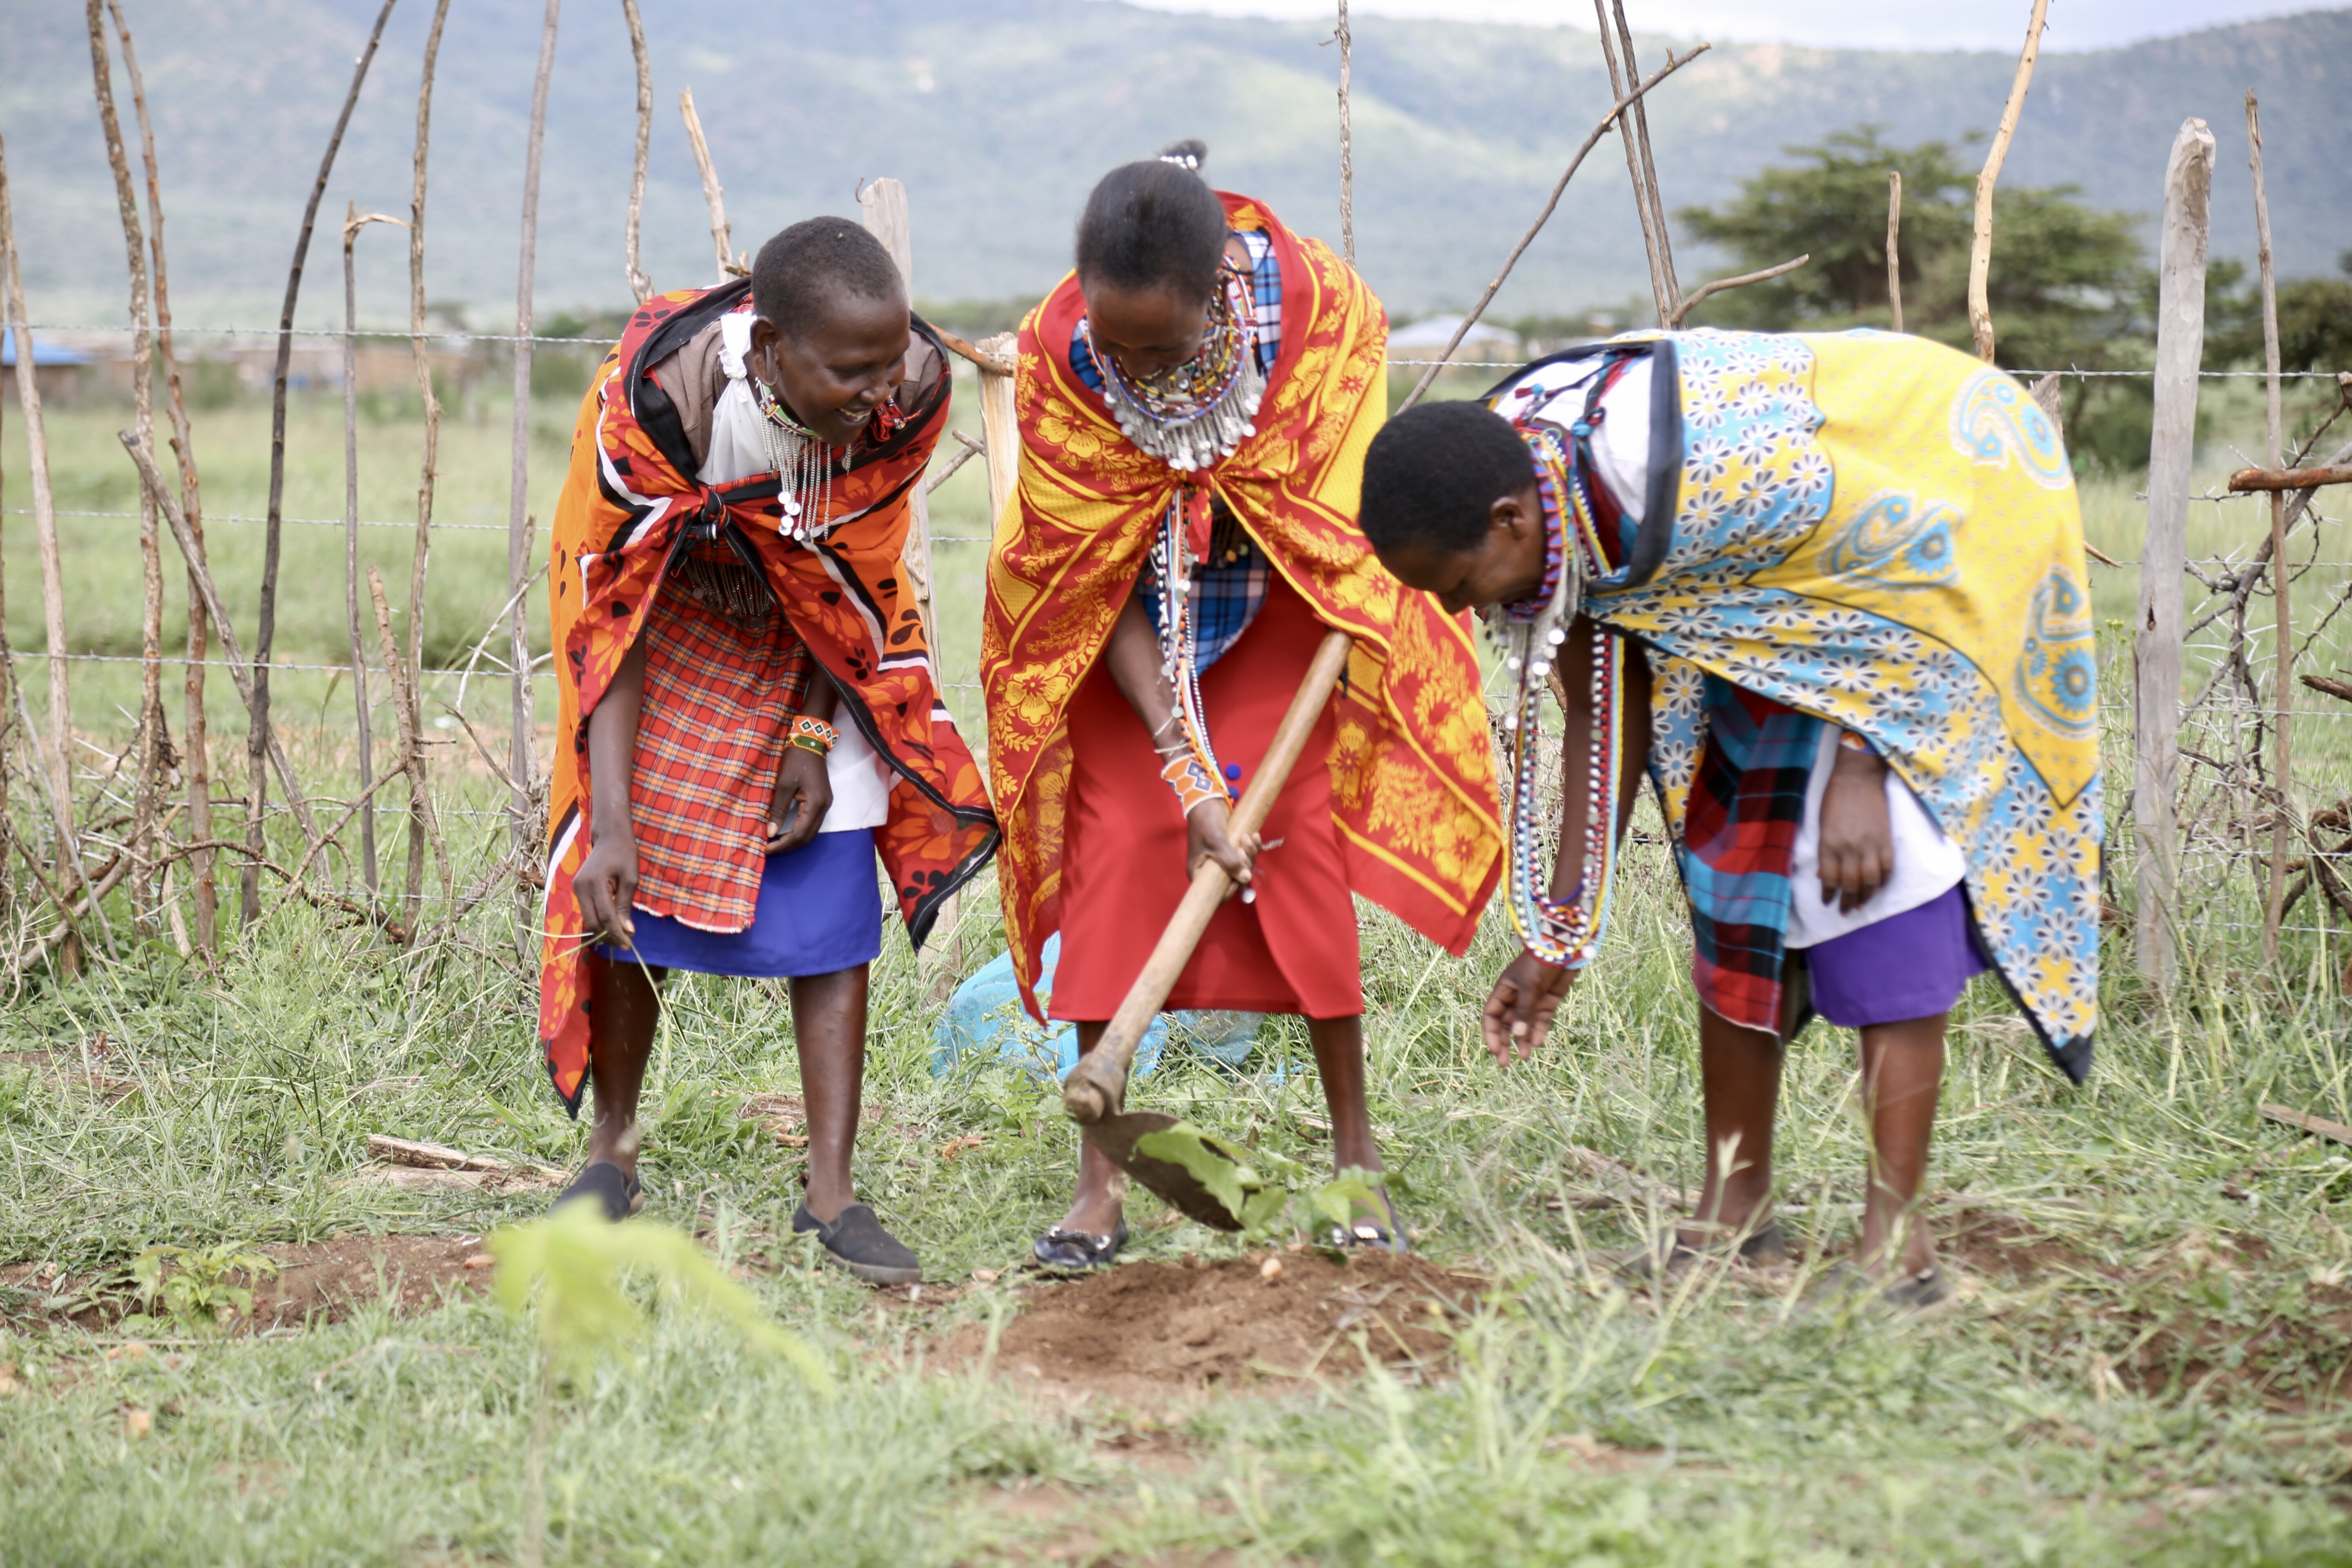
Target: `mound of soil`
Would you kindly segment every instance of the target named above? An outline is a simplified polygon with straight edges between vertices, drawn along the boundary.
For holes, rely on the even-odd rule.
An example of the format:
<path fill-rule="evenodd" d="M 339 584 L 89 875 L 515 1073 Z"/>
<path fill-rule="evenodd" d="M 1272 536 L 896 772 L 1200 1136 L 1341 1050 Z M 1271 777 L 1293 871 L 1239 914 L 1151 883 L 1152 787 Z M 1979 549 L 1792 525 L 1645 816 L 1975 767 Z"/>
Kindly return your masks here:
<path fill-rule="evenodd" d="M 232 1282 L 253 1291 L 253 1310 L 229 1325 L 236 1332 L 250 1332 L 311 1321 L 340 1321 L 364 1302 L 389 1297 L 395 1312 L 433 1310 L 449 1292 L 478 1293 L 488 1287 L 493 1270 L 478 1237 L 340 1237 L 319 1244 L 267 1246 L 255 1249 L 278 1265 L 275 1277 L 263 1270 L 237 1274 Z M 124 1270 L 81 1276 L 53 1272 L 36 1265 L 0 1266 L 0 1319 L 24 1324 L 66 1321 L 100 1332 L 142 1307 Z"/>
<path fill-rule="evenodd" d="M 1350 1255 L 1344 1263 L 1310 1250 L 1273 1255 L 1281 1267 L 1268 1276 L 1265 1257 L 1177 1262 L 1137 1261 L 1072 1281 L 1039 1283 L 1023 1292 L 1023 1310 L 1003 1326 L 996 1353 L 996 1369 L 1059 1392 L 1156 1404 L 1174 1394 L 1356 1373 L 1367 1356 L 1415 1375 L 1437 1370 L 1452 1351 L 1451 1321 L 1465 1312 L 1488 1282 L 1413 1258 L 1374 1253 Z M 959 1332 L 945 1348 L 950 1360 L 975 1361 L 985 1344 L 985 1328 L 974 1324 Z"/>

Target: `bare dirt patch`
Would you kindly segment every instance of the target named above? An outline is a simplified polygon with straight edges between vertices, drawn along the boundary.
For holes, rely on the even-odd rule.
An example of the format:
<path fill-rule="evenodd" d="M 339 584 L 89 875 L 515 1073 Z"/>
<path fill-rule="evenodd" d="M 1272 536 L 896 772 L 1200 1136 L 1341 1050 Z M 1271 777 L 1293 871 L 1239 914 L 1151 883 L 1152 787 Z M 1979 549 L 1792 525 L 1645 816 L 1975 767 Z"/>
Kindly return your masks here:
<path fill-rule="evenodd" d="M 1339 1261 L 1317 1251 L 1300 1251 L 1216 1260 L 1138 1261 L 1079 1279 L 1035 1284 L 1023 1292 L 1023 1310 L 1003 1326 L 994 1363 L 999 1373 L 1034 1382 L 1041 1391 L 1150 1406 L 1202 1393 L 1359 1373 L 1369 1359 L 1419 1377 L 1442 1369 L 1452 1351 L 1451 1325 L 1487 1287 L 1488 1281 L 1414 1258 L 1364 1252 Z M 986 1327 L 968 1324 L 942 1347 L 946 1360 L 969 1363 L 984 1352 Z"/>
<path fill-rule="evenodd" d="M 487 1289 L 492 1277 L 491 1260 L 478 1237 L 352 1236 L 307 1245 L 272 1244 L 253 1248 L 278 1266 L 274 1277 L 265 1270 L 237 1271 L 232 1282 L 253 1292 L 253 1310 L 225 1327 L 239 1333 L 344 1319 L 364 1303 L 388 1298 L 394 1310 L 405 1314 L 436 1310 L 452 1294 L 473 1295 Z M 103 1332 L 142 1308 L 125 1268 L 76 1275 L 37 1264 L 0 1265 L 0 1321 L 19 1327 L 65 1323 Z"/>

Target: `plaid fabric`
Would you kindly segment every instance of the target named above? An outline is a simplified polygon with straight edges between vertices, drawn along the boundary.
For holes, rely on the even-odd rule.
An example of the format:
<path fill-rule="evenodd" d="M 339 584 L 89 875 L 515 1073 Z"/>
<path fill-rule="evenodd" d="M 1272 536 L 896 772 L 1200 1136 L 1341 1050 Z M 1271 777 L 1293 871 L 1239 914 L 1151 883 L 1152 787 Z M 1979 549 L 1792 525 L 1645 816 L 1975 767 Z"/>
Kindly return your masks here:
<path fill-rule="evenodd" d="M 1822 721 L 1709 675 L 1702 696 L 1706 738 L 1695 772 L 1678 862 L 1690 904 L 1694 938 L 1694 984 L 1704 1005 L 1734 1024 L 1779 1032 L 1784 939 L 1792 895 L 1790 868 Z"/>
<path fill-rule="evenodd" d="M 645 688 L 630 803 L 640 862 L 635 907 L 699 930 L 732 933 L 751 926 L 764 866 L 767 816 L 786 734 L 806 690 L 810 651 L 779 612 L 751 625 L 723 616 L 680 585 L 675 570 L 647 616 Z"/>
<path fill-rule="evenodd" d="M 1251 258 L 1250 281 L 1255 317 L 1255 358 L 1261 374 L 1269 374 L 1280 353 L 1281 342 L 1282 287 L 1279 262 L 1271 236 L 1261 230 L 1239 230 L 1231 236 L 1241 243 Z M 1082 331 L 1074 330 L 1069 351 L 1069 364 L 1086 386 L 1098 396 L 1104 393 L 1104 376 Z"/>
<path fill-rule="evenodd" d="M 1220 513 L 1214 527 L 1209 558 L 1192 569 L 1191 595 L 1196 619 L 1195 670 L 1205 671 L 1238 641 L 1264 604 L 1269 582 L 1270 563 L 1265 554 L 1229 513 Z M 1147 556 L 1140 588 L 1143 604 L 1155 633 L 1161 633 L 1157 556 Z"/>

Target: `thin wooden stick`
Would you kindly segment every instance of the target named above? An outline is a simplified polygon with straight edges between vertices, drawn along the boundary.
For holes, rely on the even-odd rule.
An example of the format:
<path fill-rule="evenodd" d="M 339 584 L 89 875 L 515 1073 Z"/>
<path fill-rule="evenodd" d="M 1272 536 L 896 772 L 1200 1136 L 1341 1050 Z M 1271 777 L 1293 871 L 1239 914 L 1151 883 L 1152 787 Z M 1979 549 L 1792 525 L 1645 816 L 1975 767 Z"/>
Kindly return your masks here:
<path fill-rule="evenodd" d="M 133 430 L 121 430 L 118 435 L 185 559 L 220 637 L 226 664 L 240 698 L 251 708 L 256 702 L 254 670 L 247 662 L 215 584 L 183 512 L 173 497 L 150 449 L 139 443 Z M 277 733 L 266 731 L 265 763 L 275 770 L 288 795 L 289 807 L 309 842 L 319 838 L 314 816 Z"/>
<path fill-rule="evenodd" d="M 438 0 L 423 56 L 415 148 L 409 243 L 411 342 L 413 364 L 423 410 L 423 447 L 408 595 L 408 634 L 405 721 L 410 730 L 421 732 L 421 709 L 418 699 L 425 631 L 425 593 L 436 479 L 438 430 L 442 411 L 434 384 L 425 336 L 425 229 L 431 100 L 440 40 L 450 0 Z M 429 836 L 439 851 L 438 826 L 432 812 L 425 768 L 421 764 L 411 773 L 405 890 L 412 924 L 420 921 L 425 842 Z"/>
<path fill-rule="evenodd" d="M 509 590 L 519 590 L 529 581 L 534 520 L 528 509 L 530 374 L 537 216 L 546 111 L 562 0 L 546 0 L 526 154 L 518 279 L 509 544 Z M 515 852 L 524 864 L 536 858 L 530 796 L 535 773 L 535 727 L 528 642 L 523 616 L 518 612 L 510 622 L 511 695 L 510 770 L 516 787 L 511 795 Z M 535 946 L 525 934 L 536 926 L 526 900 L 519 909 L 518 938 L 527 949 Z"/>
<path fill-rule="evenodd" d="M 2293 642 L 2285 538 L 2285 497 L 2283 489 L 2272 491 L 2270 510 L 2276 670 L 2274 678 L 2273 774 L 2278 798 L 2273 812 L 2270 887 L 2266 905 L 2264 948 L 2266 961 L 2276 963 L 2285 889 L 2285 870 L 2292 809 Z M 2269 461 L 2274 469 L 2284 462 L 2281 380 L 2281 356 L 2271 230 L 2263 163 L 2263 143 L 2256 94 L 2251 88 L 2244 98 L 2257 231 L 2266 374 L 2266 414 Z"/>
<path fill-rule="evenodd" d="M 1648 93 L 1663 80 L 1712 47 L 1703 42 L 1679 58 L 1669 53 L 1668 63 L 1646 80 L 1619 98 L 1580 145 L 1530 227 L 1516 246 L 1440 354 L 1427 369 L 1400 407 L 1400 413 L 1416 404 L 1505 282 L 1517 260 L 1549 220 L 1571 179 L 1600 138 L 1618 122 L 1626 107 Z"/>
<path fill-rule="evenodd" d="M 1621 123 L 1621 141 L 1625 155 L 1638 222 L 1643 235 L 1659 324 L 1666 327 L 1671 306 L 1641 166 L 1641 153 L 1638 142 Z M 1613 98 L 1622 96 L 1625 89 L 1615 39 L 1605 0 L 1594 0 L 1597 26 Z"/>
<path fill-rule="evenodd" d="M 70 704 L 65 656 L 68 647 L 62 592 L 61 559 L 42 406 L 35 365 L 36 351 L 23 293 L 21 253 L 15 239 L 4 142 L 0 142 L 0 260 L 5 260 L 7 310 L 16 358 L 17 389 L 26 428 L 27 453 L 41 578 L 47 670 L 49 745 L 41 760 L 59 846 L 58 859 L 69 868 L 68 887 L 80 885 L 79 849 L 72 806 L 70 763 Z M 28 738 L 39 748 L 27 720 Z M 70 964 L 74 954 L 69 949 L 64 961 Z"/>
<path fill-rule="evenodd" d="M 1647 127 L 1645 104 L 1638 100 L 1629 110 L 1632 145 L 1638 150 L 1640 168 L 1636 182 L 1636 199 L 1646 204 L 1649 231 L 1654 237 L 1657 273 L 1664 285 L 1662 320 L 1673 315 L 1681 304 L 1681 295 L 1673 256 L 1667 219 L 1659 193 L 1655 161 Z M 1633 38 L 1622 0 L 1611 0 L 1628 82 L 1640 79 Z"/>
<path fill-rule="evenodd" d="M 248 700 L 247 841 L 250 854 L 240 878 L 240 918 L 247 926 L 260 917 L 259 858 L 265 843 L 268 768 L 273 750 L 283 756 L 271 733 L 269 666 L 275 630 L 278 573 L 281 552 L 287 405 L 293 324 L 307 251 L 337 153 L 396 0 L 384 0 L 364 48 L 355 63 L 353 77 L 329 141 L 307 204 L 289 269 L 280 316 L 273 380 L 270 469 L 264 549 L 264 563 L 251 679 L 241 686 Z M 230 639 L 226 625 L 222 628 L 225 648 Z"/>
<path fill-rule="evenodd" d="M 398 768 L 409 776 L 412 826 L 421 822 L 429 835 L 444 887 L 445 902 L 454 898 L 454 875 L 436 816 L 433 813 L 425 776 L 425 760 L 421 730 L 421 708 L 411 673 L 402 658 L 392 628 L 391 613 L 379 572 L 372 564 L 368 570 L 370 590 L 377 620 L 382 655 L 393 689 L 395 711 L 401 729 L 403 751 Z M 410 921 L 408 929 L 412 934 L 421 927 L 421 875 L 409 891 Z"/>
<path fill-rule="evenodd" d="M 2048 0 L 2033 0 L 2026 37 L 2004 110 L 1976 185 L 1973 231 L 1969 281 L 1969 308 L 1975 345 L 1981 360 L 1990 364 L 1995 359 L 1995 334 L 1988 300 L 1989 268 L 1992 237 L 1994 192 L 2000 171 L 2017 125 L 2034 69 L 2048 8 Z"/>
<path fill-rule="evenodd" d="M 140 550 L 142 575 L 141 689 L 129 848 L 134 931 L 143 940 L 157 930 L 152 839 L 165 752 L 162 701 L 162 562 L 155 509 L 151 501 L 141 508 Z M 95 93 L 126 247 L 133 344 L 132 383 L 136 426 L 142 443 L 152 446 L 153 426 L 152 310 L 143 226 L 112 90 L 104 0 L 86 0 L 86 17 Z"/>
<path fill-rule="evenodd" d="M 2232 472 L 2226 484 L 2231 493 L 2273 492 L 2283 496 L 2289 491 L 2305 491 L 2325 486 L 2352 483 L 2352 467 L 2337 466 L 2294 468 L 2243 468 Z"/>
<path fill-rule="evenodd" d="M 719 182 L 690 89 L 680 92 L 681 112 L 698 165 L 709 216 L 720 281 L 730 276 L 748 276 L 749 266 L 737 259 L 731 249 L 731 227 L 724 212 L 723 189 Z"/>
<path fill-rule="evenodd" d="M 1885 248 L 1891 331 L 1899 333 L 1905 331 L 1899 256 L 1899 233 L 1903 195 L 1902 176 L 1899 169 L 1888 172 L 1888 202 Z"/>
<path fill-rule="evenodd" d="M 359 606 L 358 456 L 356 432 L 356 333 L 355 241 L 360 230 L 372 222 L 406 226 L 403 221 L 382 214 L 359 215 L 349 203 L 342 230 L 342 270 L 346 322 L 342 355 L 346 495 L 345 511 L 347 617 L 356 714 L 357 768 L 363 799 L 360 809 L 362 881 L 372 904 L 379 892 L 374 829 L 373 745 L 368 673 Z"/>
<path fill-rule="evenodd" d="M 173 330 L 156 145 L 131 34 L 119 0 L 108 0 L 131 89 L 141 138 L 147 188 L 148 232 L 158 350 L 165 377 L 173 430 L 172 444 L 180 469 L 181 503 L 200 548 L 203 541 L 201 490 Z M 209 646 L 209 618 L 191 575 L 184 689 L 184 713 L 180 753 L 191 837 L 203 840 L 213 837 L 208 725 L 205 705 L 205 666 Z M 210 959 L 217 942 L 217 891 L 213 854 L 194 858 L 192 896 L 194 918 L 194 950 Z"/>
<path fill-rule="evenodd" d="M 1780 277 L 1795 270 L 1810 262 L 1810 252 L 1775 267 L 1729 278 L 1713 280 L 1701 286 L 1676 304 L 1665 325 L 1671 329 L 1680 328 L 1688 313 L 1706 300 L 1717 293 Z"/>
<path fill-rule="evenodd" d="M 1338 0 L 1336 37 L 1339 50 L 1338 100 L 1339 126 L 1340 210 L 1344 258 L 1351 268 L 1356 264 L 1357 254 L 1352 216 L 1352 161 L 1351 89 L 1352 36 L 1348 0 Z"/>
<path fill-rule="evenodd" d="M 635 61 L 636 86 L 636 131 L 632 181 L 625 235 L 626 278 L 635 300 L 641 304 L 654 292 L 650 277 L 642 269 L 640 255 L 641 213 L 646 184 L 653 100 L 653 90 L 647 47 L 637 0 L 622 0 Z"/>

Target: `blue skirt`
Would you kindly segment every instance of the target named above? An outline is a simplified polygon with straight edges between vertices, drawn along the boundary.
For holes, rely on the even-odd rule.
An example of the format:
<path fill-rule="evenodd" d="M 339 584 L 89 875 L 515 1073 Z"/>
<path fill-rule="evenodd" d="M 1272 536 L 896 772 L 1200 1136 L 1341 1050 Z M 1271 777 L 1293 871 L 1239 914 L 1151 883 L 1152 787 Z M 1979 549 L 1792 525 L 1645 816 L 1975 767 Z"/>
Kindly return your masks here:
<path fill-rule="evenodd" d="M 673 918 L 635 911 L 635 951 L 599 944 L 600 956 L 661 968 L 746 978 L 805 977 L 830 973 L 870 963 L 880 952 L 882 910 L 872 829 L 821 834 L 802 848 L 767 857 L 752 923 L 739 932 L 719 933 L 686 926 Z"/>

